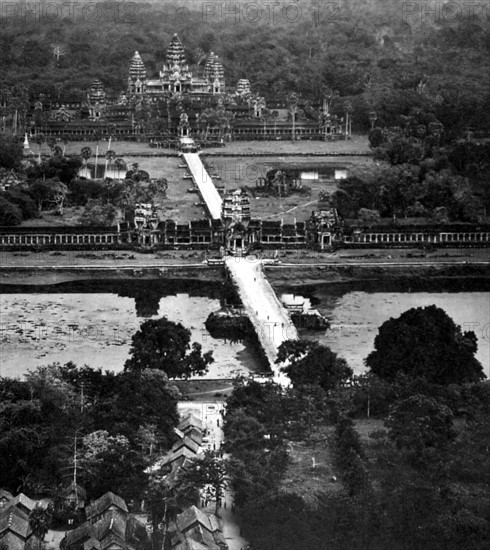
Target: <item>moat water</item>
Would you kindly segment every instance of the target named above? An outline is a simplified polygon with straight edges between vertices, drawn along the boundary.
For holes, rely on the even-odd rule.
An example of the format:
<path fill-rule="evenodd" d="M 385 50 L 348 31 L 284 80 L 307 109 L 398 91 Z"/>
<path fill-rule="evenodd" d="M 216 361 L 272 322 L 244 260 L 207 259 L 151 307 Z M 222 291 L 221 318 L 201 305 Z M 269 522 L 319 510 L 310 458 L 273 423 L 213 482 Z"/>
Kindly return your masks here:
<path fill-rule="evenodd" d="M 129 354 L 131 338 L 145 319 L 166 316 L 173 321 L 180 322 L 192 331 L 192 340 L 201 343 L 204 351 L 212 350 L 215 360 L 206 378 L 229 378 L 260 370 L 260 364 L 253 346 L 247 342 L 213 338 L 204 327 L 204 322 L 210 313 L 219 309 L 222 302 L 219 286 L 199 285 L 190 292 L 160 289 L 153 292 L 144 281 L 132 281 L 130 286 L 110 293 L 109 286 L 92 283 L 88 285 L 74 285 L 66 292 L 63 287 L 28 290 L 12 289 L 0 295 L 0 376 L 19 377 L 40 365 L 72 361 L 76 364 L 120 372 Z M 347 360 L 356 373 L 365 371 L 364 360 L 372 349 L 379 325 L 391 317 L 397 317 L 407 309 L 434 304 L 443 309 L 465 330 L 474 330 L 478 338 L 478 358 L 484 368 L 486 375 L 490 377 L 490 292 L 485 291 L 452 292 L 364 291 L 357 288 L 333 288 L 327 284 L 296 293 L 309 297 L 313 305 L 331 321 L 332 327 L 328 331 L 314 332 L 300 331 L 302 335 L 313 338 L 330 347 Z"/>
<path fill-rule="evenodd" d="M 206 378 L 232 378 L 240 374 L 246 375 L 259 368 L 252 347 L 241 341 L 233 341 L 211 337 L 204 325 L 207 316 L 220 308 L 220 300 L 209 296 L 191 296 L 185 293 L 159 297 L 157 310 L 150 313 L 138 311 L 135 298 L 123 296 L 113 293 L 55 293 L 3 294 L 0 298 L 0 376 L 19 377 L 38 366 L 58 362 L 62 364 L 71 361 L 76 364 L 120 372 L 129 356 L 131 337 L 146 319 L 160 317 L 164 315 L 172 321 L 179 322 L 191 330 L 191 342 L 201 343 L 203 351 L 212 350 L 215 361 L 211 366 Z"/>
<path fill-rule="evenodd" d="M 334 351 L 345 358 L 356 374 L 366 371 L 364 360 L 374 348 L 374 342 L 379 326 L 389 319 L 398 317 L 405 311 L 412 308 L 435 305 L 443 309 L 464 331 L 473 330 L 478 337 L 478 350 L 476 356 L 484 368 L 486 376 L 490 378 L 490 292 L 380 292 L 350 291 L 339 296 L 330 296 L 325 288 L 317 294 L 317 299 L 313 300 L 314 306 L 331 322 L 331 328 L 320 333 L 302 332 L 302 335 L 316 340 L 328 346 Z"/>

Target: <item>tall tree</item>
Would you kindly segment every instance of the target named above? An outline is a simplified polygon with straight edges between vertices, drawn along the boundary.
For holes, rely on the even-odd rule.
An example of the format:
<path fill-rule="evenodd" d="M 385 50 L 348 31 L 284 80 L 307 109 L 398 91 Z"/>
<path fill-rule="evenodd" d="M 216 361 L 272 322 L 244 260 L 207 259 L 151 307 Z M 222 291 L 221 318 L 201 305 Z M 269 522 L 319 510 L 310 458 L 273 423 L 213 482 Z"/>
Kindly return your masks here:
<path fill-rule="evenodd" d="M 296 135 L 295 131 L 296 123 L 296 118 L 298 111 L 299 96 L 296 92 L 291 92 L 287 97 L 288 112 L 291 117 L 292 123 L 292 141 L 296 141 Z"/>
<path fill-rule="evenodd" d="M 218 451 L 205 450 L 203 456 L 193 460 L 189 466 L 187 466 L 180 479 L 180 486 L 183 490 L 188 486 L 205 490 L 206 497 L 215 500 L 215 512 L 218 516 L 220 506 L 224 491 L 228 484 L 227 461 L 219 456 Z"/>
<path fill-rule="evenodd" d="M 414 377 L 422 377 L 435 384 L 461 384 L 467 382 L 477 382 L 485 378 L 482 366 L 474 356 L 477 350 L 477 338 L 473 331 L 463 332 L 442 309 L 433 305 L 423 308 L 413 308 L 403 313 L 399 318 L 386 321 L 380 328 L 374 343 L 375 350 L 366 358 L 366 363 L 373 373 L 383 378 L 394 379 L 399 372 Z"/>
<path fill-rule="evenodd" d="M 306 342 L 286 341 L 281 344 L 278 353 L 277 363 L 288 363 L 282 369 L 289 377 L 295 387 L 307 385 L 317 385 L 327 392 L 331 391 L 351 378 L 354 373 L 343 358 L 339 358 L 330 348 L 311 342 Z"/>
<path fill-rule="evenodd" d="M 399 449 L 403 449 L 414 454 L 418 460 L 428 448 L 442 450 L 446 448 L 456 437 L 456 432 L 453 426 L 453 413 L 448 407 L 440 403 L 436 399 L 423 395 L 416 394 L 396 403 L 392 408 L 390 415 L 385 423 L 389 430 L 389 436 L 396 444 Z"/>
<path fill-rule="evenodd" d="M 125 370 L 139 371 L 147 368 L 162 370 L 171 378 L 187 378 L 192 375 L 202 375 L 206 373 L 209 365 L 214 361 L 211 351 L 202 354 L 202 346 L 195 342 L 191 346 L 190 342 L 191 332 L 180 323 L 169 321 L 165 316 L 160 319 L 145 321 L 138 332 L 132 338 L 132 345 L 130 351 L 130 357 L 125 364 Z"/>
<path fill-rule="evenodd" d="M 52 518 L 52 511 L 50 507 L 46 507 L 37 505 L 31 512 L 29 516 L 29 524 L 34 534 L 38 540 L 38 548 L 41 549 L 44 539 L 50 527 L 51 522 Z"/>

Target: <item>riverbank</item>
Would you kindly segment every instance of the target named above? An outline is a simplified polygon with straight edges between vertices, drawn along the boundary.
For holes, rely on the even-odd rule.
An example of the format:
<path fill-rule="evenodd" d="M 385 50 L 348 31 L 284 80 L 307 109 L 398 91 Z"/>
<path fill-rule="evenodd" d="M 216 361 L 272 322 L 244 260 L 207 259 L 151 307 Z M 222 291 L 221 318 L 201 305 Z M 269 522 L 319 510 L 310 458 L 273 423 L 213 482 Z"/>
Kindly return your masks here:
<path fill-rule="evenodd" d="M 394 249 L 340 250 L 334 253 L 317 252 L 310 250 L 297 250 L 267 251 L 260 255 L 235 259 L 246 262 L 274 257 L 277 263 L 266 264 L 265 269 L 270 283 L 277 287 L 302 287 L 324 283 L 333 284 L 379 280 L 386 281 L 412 279 L 459 279 L 464 278 L 490 280 L 490 263 L 488 259 L 488 248 L 475 249 L 443 249 L 427 252 L 417 249 Z M 149 253 L 102 250 L 90 252 L 73 250 L 60 252 L 22 252 L 0 251 L 0 285 L 53 285 L 84 280 L 100 281 L 105 280 L 125 281 L 130 280 L 187 281 L 225 281 L 225 273 L 221 266 L 208 266 L 205 259 L 210 256 L 204 251 L 161 251 Z"/>
<path fill-rule="evenodd" d="M 459 263 L 454 262 L 442 264 L 384 264 L 372 265 L 368 264 L 346 265 L 315 265 L 267 266 L 266 271 L 268 280 L 275 288 L 294 288 L 298 289 L 325 284 L 338 286 L 343 285 L 351 285 L 359 287 L 360 283 L 367 292 L 370 288 L 382 286 L 387 289 L 395 284 L 406 284 L 414 289 L 433 289 L 443 283 L 445 287 L 454 283 L 453 291 L 473 290 L 472 283 L 480 289 L 490 289 L 490 263 L 485 264 Z"/>

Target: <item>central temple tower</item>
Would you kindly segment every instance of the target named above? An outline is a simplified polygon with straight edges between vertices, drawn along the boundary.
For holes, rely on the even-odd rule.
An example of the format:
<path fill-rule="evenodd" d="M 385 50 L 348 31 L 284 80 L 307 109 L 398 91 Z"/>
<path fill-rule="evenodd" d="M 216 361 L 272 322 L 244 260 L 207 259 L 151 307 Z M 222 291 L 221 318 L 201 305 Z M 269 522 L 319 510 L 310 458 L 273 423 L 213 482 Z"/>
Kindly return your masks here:
<path fill-rule="evenodd" d="M 222 64 L 217 55 L 211 52 L 208 58 L 202 75 L 198 76 L 193 75 L 187 63 L 184 48 L 177 34 L 174 34 L 166 51 L 166 60 L 158 74 L 158 78 L 148 80 L 146 69 L 139 53 L 135 52 L 130 65 L 128 81 L 128 93 L 132 96 L 141 94 L 154 99 L 173 96 L 175 94 L 191 94 L 195 96 L 207 96 L 219 94 L 223 94 L 225 90 L 224 70 Z"/>

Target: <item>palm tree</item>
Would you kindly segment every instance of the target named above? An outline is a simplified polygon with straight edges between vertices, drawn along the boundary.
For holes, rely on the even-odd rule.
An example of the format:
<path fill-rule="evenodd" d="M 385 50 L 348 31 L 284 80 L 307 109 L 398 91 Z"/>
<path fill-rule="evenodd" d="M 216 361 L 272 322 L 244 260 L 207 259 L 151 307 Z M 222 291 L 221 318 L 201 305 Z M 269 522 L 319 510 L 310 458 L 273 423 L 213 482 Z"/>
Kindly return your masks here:
<path fill-rule="evenodd" d="M 86 146 L 84 147 L 83 147 L 81 151 L 81 155 L 84 160 L 85 167 L 86 169 L 88 168 L 87 164 L 92 155 L 92 151 L 90 147 Z"/>
<path fill-rule="evenodd" d="M 264 108 L 262 112 L 262 117 L 264 125 L 264 139 L 266 138 L 267 128 L 267 121 L 271 122 L 272 121 L 274 117 L 272 112 L 268 109 Z"/>
<path fill-rule="evenodd" d="M 287 101 L 288 105 L 288 110 L 291 115 L 292 119 L 292 140 L 295 141 L 295 127 L 296 115 L 298 111 L 298 107 L 299 97 L 297 93 L 293 92 L 288 95 Z"/>
<path fill-rule="evenodd" d="M 106 151 L 105 158 L 106 156 L 105 169 L 105 174 L 107 173 L 108 163 L 113 161 L 116 156 L 116 155 L 115 151 L 109 149 Z"/>
<path fill-rule="evenodd" d="M 273 110 L 270 115 L 272 120 L 274 121 L 274 135 L 278 134 L 277 133 L 277 120 L 279 116 L 279 112 L 277 110 Z"/>
<path fill-rule="evenodd" d="M 344 109 L 346 113 L 345 137 L 346 139 L 350 138 L 351 132 L 351 123 L 352 123 L 350 114 L 353 110 L 351 102 L 347 100 L 347 101 L 344 102 Z"/>
<path fill-rule="evenodd" d="M 125 166 L 125 163 L 123 159 L 121 158 L 117 158 L 114 163 L 117 170 L 118 178 L 119 180 L 120 172 Z"/>
<path fill-rule="evenodd" d="M 66 147 L 70 140 L 68 134 L 63 134 L 61 138 L 61 139 L 63 143 L 63 149 L 62 156 L 65 157 Z"/>
<path fill-rule="evenodd" d="M 95 163 L 95 169 L 94 178 L 97 179 L 98 165 L 98 164 L 99 142 L 102 136 L 101 136 L 100 132 L 96 131 L 93 136 L 95 141 L 96 141 Z"/>
<path fill-rule="evenodd" d="M 39 163 L 40 165 L 42 161 L 41 156 L 41 151 L 42 145 L 46 140 L 44 135 L 42 134 L 36 134 L 33 139 L 33 140 L 38 146 L 38 157 Z"/>
<path fill-rule="evenodd" d="M 52 511 L 50 506 L 44 507 L 37 505 L 31 512 L 29 516 L 29 524 L 31 529 L 34 534 L 38 539 L 38 548 L 41 549 L 45 537 L 49 529 L 51 523 L 52 517 Z"/>
<path fill-rule="evenodd" d="M 56 138 L 52 137 L 48 137 L 46 140 L 46 142 L 51 151 L 52 155 L 54 154 L 54 148 L 56 145 Z"/>

